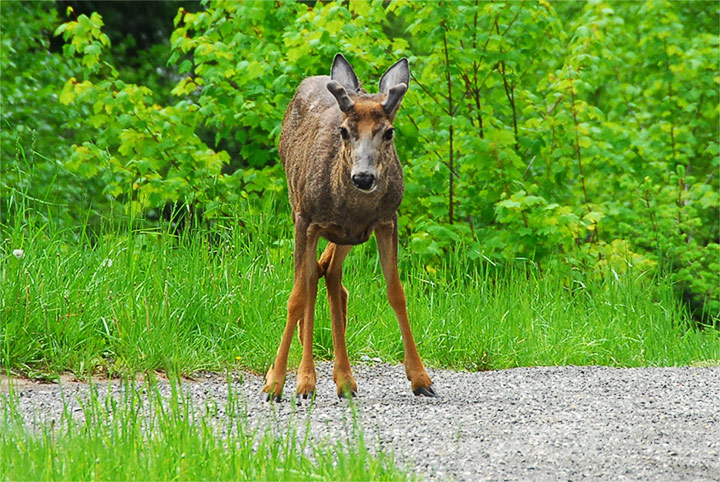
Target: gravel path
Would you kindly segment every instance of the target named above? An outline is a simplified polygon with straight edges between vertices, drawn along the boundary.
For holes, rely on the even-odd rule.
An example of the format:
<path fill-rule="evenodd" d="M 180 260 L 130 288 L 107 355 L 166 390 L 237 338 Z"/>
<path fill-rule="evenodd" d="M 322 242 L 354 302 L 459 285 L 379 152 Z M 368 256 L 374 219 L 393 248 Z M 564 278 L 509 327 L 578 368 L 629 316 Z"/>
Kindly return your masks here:
<path fill-rule="evenodd" d="M 359 390 L 356 402 L 358 421 L 367 444 L 393 453 L 400 465 L 430 480 L 575 480 L 584 478 L 638 480 L 720 480 L 720 368 L 657 368 L 623 369 L 600 367 L 538 367 L 475 373 L 429 370 L 440 397 L 436 399 L 413 397 L 402 366 L 380 364 L 354 367 Z M 318 393 L 314 406 L 297 406 L 290 399 L 295 387 L 294 375 L 289 374 L 284 402 L 277 404 L 261 402 L 262 377 L 244 374 L 242 383 L 236 384 L 240 396 L 246 398 L 249 425 L 282 429 L 290 422 L 297 426 L 300 437 L 309 426 L 313 441 L 344 439 L 352 428 L 353 415 L 347 402 L 336 398 L 331 364 L 325 362 L 318 367 Z M 41 413 L 44 418 L 58 417 L 63 409 L 59 391 L 63 389 L 70 400 L 88 393 L 87 385 L 67 382 L 61 386 L 26 383 L 19 385 L 21 411 L 28 415 Z M 197 405 L 212 397 L 220 403 L 227 395 L 227 385 L 219 376 L 209 375 L 183 385 Z"/>

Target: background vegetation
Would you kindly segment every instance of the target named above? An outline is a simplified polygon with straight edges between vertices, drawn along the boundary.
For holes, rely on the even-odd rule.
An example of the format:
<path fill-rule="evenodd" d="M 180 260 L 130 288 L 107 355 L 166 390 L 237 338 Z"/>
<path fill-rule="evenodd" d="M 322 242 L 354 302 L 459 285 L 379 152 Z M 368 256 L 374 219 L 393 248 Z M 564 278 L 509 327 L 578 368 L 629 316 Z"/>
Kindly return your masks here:
<path fill-rule="evenodd" d="M 265 214 L 279 208 L 270 200 L 242 204 L 244 229 L 200 228 L 201 234 L 168 241 L 169 235 L 150 230 L 135 230 L 126 237 L 104 236 L 91 243 L 84 239 L 69 248 L 61 234 L 27 240 L 23 259 L 9 259 L 4 276 L 4 321 L 0 349 L 0 363 L 13 371 L 36 377 L 50 377 L 68 370 L 82 377 L 92 373 L 112 376 L 158 370 L 187 375 L 199 370 L 233 370 L 242 367 L 263 374 L 273 359 L 283 328 L 292 277 L 291 226 L 285 227 L 275 238 L 276 224 Z M 431 367 L 477 370 L 556 365 L 669 366 L 720 362 L 720 333 L 713 328 L 694 329 L 667 282 L 637 268 L 602 279 L 586 276 L 579 270 L 563 267 L 542 271 L 534 264 L 494 265 L 472 259 L 463 245 L 431 271 L 422 260 L 403 250 L 400 265 L 415 337 L 425 363 Z M 385 297 L 384 281 L 373 241 L 354 248 L 345 264 L 345 284 L 349 290 L 348 353 L 354 362 L 403 362 L 403 347 L 395 316 Z M 318 360 L 333 359 L 330 313 L 321 281 L 314 337 L 314 353 Z M 297 366 L 301 353 L 300 343 L 292 343 L 289 366 Z M 18 227 L 10 234 L 13 244 L 22 241 L 22 229 Z M 397 379 L 398 390 L 407 383 Z"/>
<path fill-rule="evenodd" d="M 718 358 L 716 325 L 720 311 L 720 252 L 718 106 L 720 28 L 718 2 L 395 2 L 214 2 L 143 5 L 145 23 L 129 22 L 139 13 L 102 2 L 3 2 L 2 7 L 0 174 L 0 202 L 3 363 L 16 369 L 88 370 L 180 366 L 185 370 L 234 363 L 260 370 L 270 359 L 282 322 L 292 236 L 285 182 L 275 149 L 283 112 L 302 77 L 327 73 L 333 54 L 343 51 L 371 92 L 383 71 L 402 55 L 409 59 L 413 78 L 397 122 L 397 147 L 405 166 L 406 196 L 401 209 L 403 261 L 421 340 L 430 363 L 475 369 L 541 363 L 673 364 Z M 357 333 L 351 355 L 400 359 L 396 335 L 380 336 L 383 325 L 396 331 L 377 286 L 357 290 L 366 302 L 358 316 L 372 321 Z M 377 277 L 371 247 L 360 248 L 349 268 L 365 279 Z M 318 351 L 332 345 L 320 324 Z"/>

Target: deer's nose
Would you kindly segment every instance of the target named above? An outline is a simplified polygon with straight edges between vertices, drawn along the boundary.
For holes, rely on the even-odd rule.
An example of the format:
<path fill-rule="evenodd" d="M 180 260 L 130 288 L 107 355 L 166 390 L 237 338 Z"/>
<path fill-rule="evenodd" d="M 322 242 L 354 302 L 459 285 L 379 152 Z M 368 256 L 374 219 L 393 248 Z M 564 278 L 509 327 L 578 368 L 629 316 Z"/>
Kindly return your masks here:
<path fill-rule="evenodd" d="M 352 175 L 352 180 L 354 185 L 358 188 L 365 191 L 369 190 L 374 186 L 375 182 L 375 175 L 368 173 L 363 172 Z"/>

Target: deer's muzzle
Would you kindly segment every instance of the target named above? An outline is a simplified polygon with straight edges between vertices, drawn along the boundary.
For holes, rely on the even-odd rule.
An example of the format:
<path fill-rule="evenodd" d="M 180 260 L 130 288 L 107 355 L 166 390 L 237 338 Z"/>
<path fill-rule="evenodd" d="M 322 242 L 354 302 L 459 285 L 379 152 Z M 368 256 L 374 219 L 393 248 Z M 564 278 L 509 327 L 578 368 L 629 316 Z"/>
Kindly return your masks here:
<path fill-rule="evenodd" d="M 374 174 L 366 172 L 362 172 L 351 175 L 351 178 L 354 185 L 360 190 L 369 192 L 373 190 L 376 186 L 376 178 Z"/>

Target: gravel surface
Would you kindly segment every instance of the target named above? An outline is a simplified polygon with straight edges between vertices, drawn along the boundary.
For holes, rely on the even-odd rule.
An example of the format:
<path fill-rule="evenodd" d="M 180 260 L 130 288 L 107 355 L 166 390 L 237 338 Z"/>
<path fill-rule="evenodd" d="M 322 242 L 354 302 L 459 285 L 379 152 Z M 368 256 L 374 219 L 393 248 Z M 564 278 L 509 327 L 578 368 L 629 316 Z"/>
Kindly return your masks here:
<path fill-rule="evenodd" d="M 440 398 L 431 399 L 413 396 L 402 366 L 380 364 L 353 367 L 360 390 L 355 402 L 357 420 L 368 446 L 393 453 L 399 465 L 429 480 L 572 480 L 589 478 L 611 480 L 720 480 L 720 367 L 702 368 L 681 367 L 624 369 L 601 367 L 538 367 L 475 373 L 429 370 Z M 345 440 L 353 429 L 353 413 L 347 401 L 336 398 L 331 364 L 325 362 L 318 367 L 317 397 L 314 404 L 296 405 L 294 400 L 295 378 L 289 373 L 283 403 L 266 403 L 261 400 L 262 377 L 243 373 L 234 385 L 246 404 L 249 426 L 281 431 L 290 423 L 296 426 L 300 437 L 309 426 L 311 441 Z M 88 385 L 66 381 L 59 385 L 18 382 L 19 405 L 27 420 L 59 418 L 62 411 L 61 390 L 81 417 L 76 400 L 87 395 Z M 208 374 L 182 384 L 198 407 L 212 397 L 221 407 L 228 388 L 221 376 Z M 120 383 L 113 381 L 115 394 L 123 389 Z"/>

